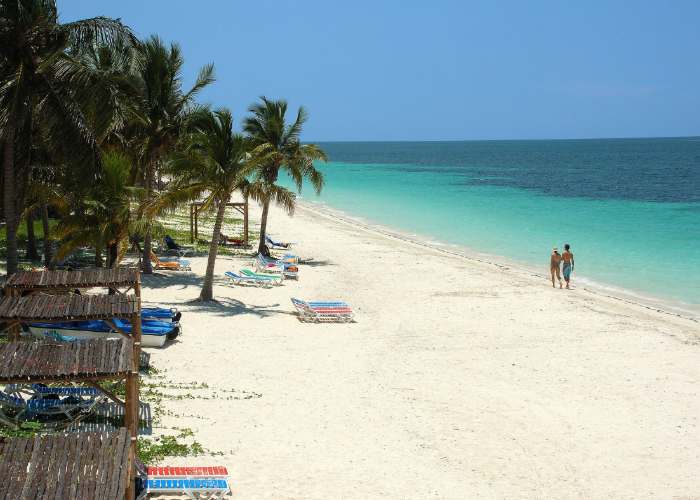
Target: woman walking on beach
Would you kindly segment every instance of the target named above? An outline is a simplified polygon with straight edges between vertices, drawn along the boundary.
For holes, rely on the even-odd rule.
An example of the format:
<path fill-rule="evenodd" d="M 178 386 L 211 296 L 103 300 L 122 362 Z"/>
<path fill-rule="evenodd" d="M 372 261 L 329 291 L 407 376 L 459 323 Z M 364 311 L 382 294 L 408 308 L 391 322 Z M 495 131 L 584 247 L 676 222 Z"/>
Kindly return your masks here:
<path fill-rule="evenodd" d="M 562 286 L 562 282 L 560 274 L 560 266 L 562 259 L 562 255 L 558 253 L 558 247 L 555 246 L 553 249 L 553 253 L 550 258 L 550 267 L 552 283 L 553 287 L 555 287 L 555 271 L 561 290 Z"/>

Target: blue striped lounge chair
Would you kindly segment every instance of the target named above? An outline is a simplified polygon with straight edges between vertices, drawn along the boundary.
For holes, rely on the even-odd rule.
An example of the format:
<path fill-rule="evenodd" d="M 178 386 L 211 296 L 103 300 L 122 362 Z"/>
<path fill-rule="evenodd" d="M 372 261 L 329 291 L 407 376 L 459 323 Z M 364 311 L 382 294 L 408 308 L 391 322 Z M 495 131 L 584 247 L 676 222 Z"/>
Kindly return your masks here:
<path fill-rule="evenodd" d="M 167 479 L 161 478 L 148 478 L 145 482 L 145 494 L 184 494 L 192 500 L 196 500 L 203 497 L 212 500 L 219 500 L 224 498 L 230 490 L 226 479 L 217 478 Z"/>
<path fill-rule="evenodd" d="M 296 245 L 296 243 L 282 243 L 276 242 L 268 235 L 266 235 L 266 242 L 270 244 L 273 248 L 274 249 L 290 249 L 292 245 Z"/>

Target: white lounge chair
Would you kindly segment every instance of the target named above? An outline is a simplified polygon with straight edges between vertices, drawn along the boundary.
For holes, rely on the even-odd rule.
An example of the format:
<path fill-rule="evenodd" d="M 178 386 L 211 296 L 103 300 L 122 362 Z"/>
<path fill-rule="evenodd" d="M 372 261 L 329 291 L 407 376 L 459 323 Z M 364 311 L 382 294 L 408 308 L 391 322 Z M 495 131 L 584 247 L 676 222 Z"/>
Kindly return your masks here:
<path fill-rule="evenodd" d="M 255 286 L 267 288 L 270 287 L 271 282 L 270 278 L 246 276 L 239 275 L 228 270 L 225 274 L 228 279 L 228 284 L 239 284 L 246 283 L 255 285 Z"/>

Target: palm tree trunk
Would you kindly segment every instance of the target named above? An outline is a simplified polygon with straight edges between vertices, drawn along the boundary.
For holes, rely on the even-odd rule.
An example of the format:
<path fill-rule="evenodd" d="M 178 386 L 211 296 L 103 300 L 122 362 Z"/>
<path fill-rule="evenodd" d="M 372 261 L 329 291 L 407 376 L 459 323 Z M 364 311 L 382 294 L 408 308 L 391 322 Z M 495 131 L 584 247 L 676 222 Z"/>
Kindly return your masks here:
<path fill-rule="evenodd" d="M 225 215 L 226 205 L 230 201 L 230 196 L 227 196 L 226 199 L 220 201 L 212 238 L 205 277 L 203 287 L 200 296 L 200 300 L 205 301 L 210 301 L 214 300 L 213 295 L 213 281 L 216 257 L 218 249 L 222 223 Z"/>
<path fill-rule="evenodd" d="M 41 197 L 40 200 L 41 215 L 42 219 L 44 235 L 44 253 L 45 257 L 44 262 L 44 266 L 50 270 L 54 270 L 55 266 L 53 259 L 53 251 L 50 230 L 50 223 L 48 213 L 48 206 L 45 198 Z"/>
<path fill-rule="evenodd" d="M 107 267 L 111 269 L 115 267 L 117 261 L 118 253 L 118 241 L 115 237 L 114 243 L 110 243 L 107 248 L 108 252 L 108 256 Z"/>
<path fill-rule="evenodd" d="M 99 240 L 95 245 L 95 256 L 94 263 L 95 267 L 100 268 L 102 267 L 102 248 L 101 243 Z"/>
<path fill-rule="evenodd" d="M 16 192 L 15 179 L 15 129 L 10 127 L 4 146 L 4 208 L 6 224 L 7 254 L 7 275 L 8 277 L 18 271 L 17 234 Z"/>
<path fill-rule="evenodd" d="M 267 220 L 268 216 L 270 200 L 268 199 L 264 201 L 261 221 L 260 228 L 260 240 L 258 250 L 258 252 L 266 256 L 269 256 L 269 250 L 265 242 Z"/>
<path fill-rule="evenodd" d="M 26 216 L 26 221 L 28 240 L 27 258 L 32 261 L 36 261 L 40 260 L 37 248 L 34 227 L 34 215 L 33 210 Z"/>
<path fill-rule="evenodd" d="M 144 247 L 142 257 L 142 270 L 143 274 L 152 274 L 152 259 L 151 259 L 152 243 L 151 233 L 150 229 L 145 233 L 144 242 Z M 149 199 L 154 196 L 156 177 L 157 156 L 154 156 L 149 163 L 146 181 Z"/>

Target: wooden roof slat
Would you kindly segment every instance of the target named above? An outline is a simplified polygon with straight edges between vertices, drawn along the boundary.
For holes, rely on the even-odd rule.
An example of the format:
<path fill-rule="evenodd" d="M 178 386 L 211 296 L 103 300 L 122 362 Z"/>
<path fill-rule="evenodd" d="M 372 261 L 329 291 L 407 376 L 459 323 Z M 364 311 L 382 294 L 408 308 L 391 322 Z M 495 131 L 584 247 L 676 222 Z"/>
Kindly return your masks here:
<path fill-rule="evenodd" d="M 0 344 L 0 361 L 4 364 L 0 370 L 0 383 L 8 383 L 2 381 L 25 378 L 29 381 L 33 379 L 58 379 L 75 376 L 93 377 L 97 376 L 122 375 L 130 371 L 131 365 L 131 355 L 133 348 L 133 340 L 125 338 L 117 339 L 108 339 L 102 338 L 77 341 L 36 343 L 30 342 L 11 342 Z"/>
<path fill-rule="evenodd" d="M 57 288 L 67 289 L 97 287 L 131 287 L 140 281 L 139 268 L 119 268 L 117 269 L 103 269 L 79 270 L 70 272 L 62 271 L 19 272 L 9 277 L 4 287 L 9 289 L 30 290 Z"/>
<path fill-rule="evenodd" d="M 0 349 L 0 376 L 4 376 L 9 369 L 9 364 L 14 354 L 20 346 L 20 343 L 14 343 L 10 344 L 6 344 L 8 347 L 4 349 Z"/>
<path fill-rule="evenodd" d="M 70 321 L 74 319 L 107 319 L 117 317 L 125 319 L 129 319 L 131 315 L 139 312 L 139 305 L 140 299 L 134 295 L 90 295 L 82 296 L 76 295 L 69 297 L 57 295 L 50 295 L 19 297 L 0 297 L 0 322 L 59 322 Z"/>
<path fill-rule="evenodd" d="M 0 438 L 0 500 L 22 498 L 42 498 L 48 500 L 67 498 L 81 498 L 85 500 L 121 500 L 125 494 L 130 441 L 130 434 L 125 428 L 115 432 L 77 433 L 18 438 Z"/>

